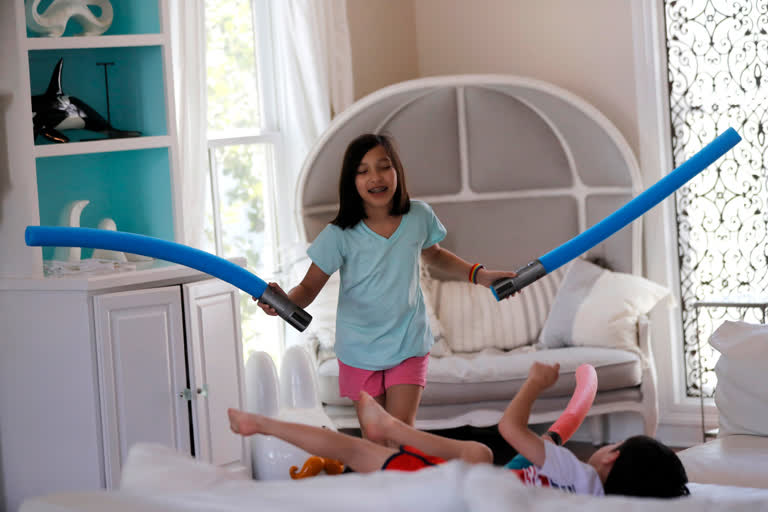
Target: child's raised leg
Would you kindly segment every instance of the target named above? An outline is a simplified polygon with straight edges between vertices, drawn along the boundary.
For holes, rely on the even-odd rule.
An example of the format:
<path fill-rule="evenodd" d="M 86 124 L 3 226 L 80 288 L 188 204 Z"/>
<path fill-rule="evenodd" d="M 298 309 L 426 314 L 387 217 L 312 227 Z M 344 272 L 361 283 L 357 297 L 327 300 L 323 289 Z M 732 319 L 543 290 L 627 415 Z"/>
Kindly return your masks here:
<path fill-rule="evenodd" d="M 374 442 L 388 442 L 398 445 L 410 445 L 427 454 L 448 460 L 455 459 L 461 459 L 470 463 L 492 463 L 493 455 L 490 449 L 480 442 L 456 440 L 421 431 L 392 416 L 373 398 L 365 392 L 361 392 L 358 410 L 361 426 L 364 436 Z"/>
<path fill-rule="evenodd" d="M 266 416 L 249 413 L 235 409 L 229 409 L 228 413 L 231 429 L 236 433 L 246 436 L 257 434 L 270 435 L 292 444 L 314 455 L 336 459 L 347 465 L 357 472 L 363 473 L 372 472 L 380 470 L 385 462 L 396 450 L 383 446 L 367 440 L 319 427 L 283 421 Z"/>

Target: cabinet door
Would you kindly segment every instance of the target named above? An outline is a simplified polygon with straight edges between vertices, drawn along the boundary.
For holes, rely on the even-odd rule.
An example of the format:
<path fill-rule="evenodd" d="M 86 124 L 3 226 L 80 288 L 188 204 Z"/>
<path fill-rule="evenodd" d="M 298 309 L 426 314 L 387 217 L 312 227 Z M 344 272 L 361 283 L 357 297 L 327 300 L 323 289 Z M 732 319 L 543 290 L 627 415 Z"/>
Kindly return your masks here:
<path fill-rule="evenodd" d="M 137 442 L 156 442 L 186 453 L 190 452 L 189 402 L 183 398 L 187 384 L 180 286 L 166 287 L 108 294 L 94 297 L 94 315 L 102 413 L 106 483 L 108 489 L 118 487 L 121 468 L 130 447 Z"/>
<path fill-rule="evenodd" d="M 246 439 L 231 432 L 227 415 L 227 408 L 245 408 L 244 385 L 244 360 L 241 338 L 240 307 L 240 294 L 237 288 L 217 279 L 205 281 L 183 285 L 186 329 L 190 361 L 192 390 L 196 398 L 192 403 L 195 447 L 195 455 L 205 461 L 250 475 L 250 452 Z"/>

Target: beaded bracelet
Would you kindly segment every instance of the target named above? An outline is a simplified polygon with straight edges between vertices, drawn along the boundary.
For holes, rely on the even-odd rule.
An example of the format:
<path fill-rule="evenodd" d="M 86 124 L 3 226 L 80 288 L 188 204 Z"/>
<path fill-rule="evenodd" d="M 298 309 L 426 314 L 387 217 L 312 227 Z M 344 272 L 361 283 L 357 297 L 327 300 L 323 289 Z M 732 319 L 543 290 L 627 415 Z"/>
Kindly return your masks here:
<path fill-rule="evenodd" d="M 469 272 L 469 279 L 472 283 L 477 284 L 477 273 L 478 275 L 480 269 L 485 268 L 485 266 L 481 264 L 477 263 L 471 267 L 471 268 Z"/>

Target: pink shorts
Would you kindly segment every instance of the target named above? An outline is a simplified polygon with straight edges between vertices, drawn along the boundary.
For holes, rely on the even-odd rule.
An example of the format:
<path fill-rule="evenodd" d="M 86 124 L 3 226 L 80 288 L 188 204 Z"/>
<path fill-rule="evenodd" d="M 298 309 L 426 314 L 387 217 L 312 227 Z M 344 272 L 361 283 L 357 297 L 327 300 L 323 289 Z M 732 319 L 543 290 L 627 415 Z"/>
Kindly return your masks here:
<path fill-rule="evenodd" d="M 425 387 L 429 356 L 429 355 L 408 358 L 396 366 L 385 370 L 367 370 L 349 366 L 338 360 L 339 370 L 339 386 L 340 396 L 349 398 L 355 401 L 359 400 L 360 391 L 363 390 L 374 397 L 384 394 L 387 388 L 400 384 L 413 384 Z"/>

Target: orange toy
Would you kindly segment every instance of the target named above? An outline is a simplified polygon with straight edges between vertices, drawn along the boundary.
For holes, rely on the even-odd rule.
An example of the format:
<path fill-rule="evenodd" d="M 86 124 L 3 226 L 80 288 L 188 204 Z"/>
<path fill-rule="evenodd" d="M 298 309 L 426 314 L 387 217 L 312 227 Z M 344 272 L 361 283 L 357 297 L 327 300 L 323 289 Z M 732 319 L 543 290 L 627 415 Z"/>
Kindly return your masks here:
<path fill-rule="evenodd" d="M 316 456 L 310 456 L 305 462 L 300 471 L 297 466 L 290 466 L 289 473 L 292 479 L 297 479 L 315 476 L 324 470 L 329 475 L 334 475 L 342 473 L 344 470 L 344 465 L 339 461 L 333 459 Z"/>

